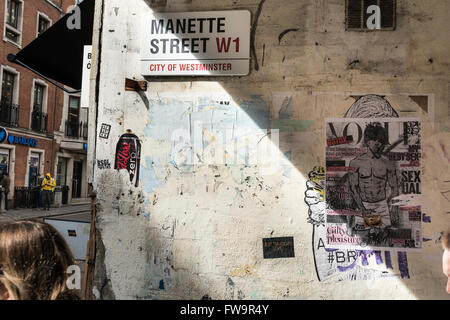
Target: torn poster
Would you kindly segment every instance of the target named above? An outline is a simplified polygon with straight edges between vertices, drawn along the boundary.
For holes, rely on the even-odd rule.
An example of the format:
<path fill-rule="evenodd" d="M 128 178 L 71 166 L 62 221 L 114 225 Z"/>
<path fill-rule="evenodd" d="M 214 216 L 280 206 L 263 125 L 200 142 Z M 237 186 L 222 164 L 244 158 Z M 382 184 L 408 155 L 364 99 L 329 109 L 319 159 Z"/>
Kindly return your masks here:
<path fill-rule="evenodd" d="M 414 205 L 398 201 L 402 195 L 408 195 L 411 199 L 421 194 L 421 119 L 402 118 L 364 119 L 326 119 L 326 185 L 325 196 L 327 204 L 326 221 L 327 248 L 344 248 L 365 250 L 376 249 L 415 251 L 422 249 L 422 213 L 420 203 L 413 201 Z"/>

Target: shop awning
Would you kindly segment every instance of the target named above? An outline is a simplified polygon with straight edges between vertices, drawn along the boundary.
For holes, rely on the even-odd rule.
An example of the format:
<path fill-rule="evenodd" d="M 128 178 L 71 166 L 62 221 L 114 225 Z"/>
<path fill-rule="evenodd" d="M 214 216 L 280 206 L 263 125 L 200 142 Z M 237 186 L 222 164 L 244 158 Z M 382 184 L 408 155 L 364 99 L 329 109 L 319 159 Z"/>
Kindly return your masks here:
<path fill-rule="evenodd" d="M 92 40 L 95 0 L 85 0 L 78 6 L 79 10 L 75 10 L 65 15 L 46 31 L 16 54 L 8 54 L 8 60 L 24 67 L 30 70 L 64 90 L 66 90 L 53 81 L 66 85 L 76 90 L 81 90 L 82 76 L 83 55 L 84 45 L 92 45 Z M 75 27 L 71 30 L 68 26 Z M 81 23 L 76 25 L 77 20 Z"/>

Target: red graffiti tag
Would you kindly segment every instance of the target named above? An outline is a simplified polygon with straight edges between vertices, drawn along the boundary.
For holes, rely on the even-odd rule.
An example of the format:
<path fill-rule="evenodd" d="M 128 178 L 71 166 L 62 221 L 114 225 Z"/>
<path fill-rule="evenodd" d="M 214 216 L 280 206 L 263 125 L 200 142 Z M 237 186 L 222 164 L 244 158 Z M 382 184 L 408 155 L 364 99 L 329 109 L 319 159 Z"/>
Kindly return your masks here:
<path fill-rule="evenodd" d="M 118 169 L 127 169 L 128 161 L 129 160 L 131 156 L 130 151 L 131 146 L 130 143 L 125 143 L 127 142 L 123 143 L 121 150 L 118 152 L 116 156 Z"/>

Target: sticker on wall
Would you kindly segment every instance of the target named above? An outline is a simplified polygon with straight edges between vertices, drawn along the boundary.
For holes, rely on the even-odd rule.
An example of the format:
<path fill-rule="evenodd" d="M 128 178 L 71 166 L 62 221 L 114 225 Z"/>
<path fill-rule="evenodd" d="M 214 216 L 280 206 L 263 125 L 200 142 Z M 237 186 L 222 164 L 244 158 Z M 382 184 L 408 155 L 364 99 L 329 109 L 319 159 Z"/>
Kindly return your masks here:
<path fill-rule="evenodd" d="M 107 169 L 111 169 L 111 165 L 109 160 L 107 159 L 103 159 L 105 160 L 97 160 L 97 167 L 102 170 Z"/>
<path fill-rule="evenodd" d="M 294 250 L 294 237 L 280 237 L 278 238 L 263 238 L 263 255 L 264 259 L 283 258 L 290 258 L 295 257 Z"/>
<path fill-rule="evenodd" d="M 138 137 L 129 131 L 127 133 L 122 135 L 119 140 L 117 144 L 115 158 L 115 162 L 114 169 L 120 170 L 122 169 L 126 169 L 130 175 L 130 179 L 131 183 L 137 187 L 139 182 L 140 157 L 141 153 L 141 145 Z"/>
<path fill-rule="evenodd" d="M 99 135 L 100 138 L 108 139 L 109 137 L 110 132 L 111 128 L 111 125 L 106 124 L 102 123 Z"/>

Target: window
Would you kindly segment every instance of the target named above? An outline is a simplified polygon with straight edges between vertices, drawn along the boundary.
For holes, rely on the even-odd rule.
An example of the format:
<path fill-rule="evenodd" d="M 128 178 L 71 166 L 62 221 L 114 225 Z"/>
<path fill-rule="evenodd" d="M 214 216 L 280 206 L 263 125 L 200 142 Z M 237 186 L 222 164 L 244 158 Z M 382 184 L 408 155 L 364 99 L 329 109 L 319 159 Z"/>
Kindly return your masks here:
<path fill-rule="evenodd" d="M 12 73 L 7 71 L 3 71 L 2 84 L 1 102 L 5 104 L 9 104 L 9 105 L 13 103 L 14 92 L 15 78 L 15 74 Z"/>
<path fill-rule="evenodd" d="M 80 99 L 79 97 L 71 96 L 70 95 L 69 102 L 69 106 L 68 121 L 71 123 L 78 123 L 79 117 L 79 111 Z"/>
<path fill-rule="evenodd" d="M 19 34 L 18 34 L 13 31 L 11 31 L 7 29 L 6 32 L 6 38 L 7 38 L 17 43 L 19 39 Z"/>
<path fill-rule="evenodd" d="M 29 187 L 39 186 L 38 176 L 40 173 L 40 153 L 31 152 L 29 163 Z"/>
<path fill-rule="evenodd" d="M 8 25 L 13 27 L 18 30 L 19 14 L 20 8 L 20 4 L 18 1 L 12 0 L 8 0 L 7 3 L 7 13 L 6 11 L 7 16 L 6 21 Z"/>
<path fill-rule="evenodd" d="M 80 115 L 80 97 L 74 96 L 69 96 L 69 100 L 68 117 L 66 123 L 66 134 L 68 137 L 79 138 L 80 136 L 80 125 L 79 121 Z"/>
<path fill-rule="evenodd" d="M 1 74 L 1 87 L 0 110 L 0 123 L 3 125 L 17 127 L 19 107 L 17 104 L 18 102 L 18 93 L 19 73 L 15 72 L 12 68 L 5 66 L 0 66 Z"/>
<path fill-rule="evenodd" d="M 67 171 L 67 165 L 68 161 L 66 158 L 60 157 L 58 159 L 57 169 L 56 184 L 58 186 L 64 186 L 66 185 Z"/>
<path fill-rule="evenodd" d="M 48 116 L 46 112 L 47 108 L 47 85 L 42 80 L 34 79 L 33 99 L 31 109 L 32 109 L 31 118 L 31 129 L 35 131 L 42 132 L 46 132 L 47 128 Z"/>
<path fill-rule="evenodd" d="M 23 0 L 7 0 L 6 2 L 5 23 L 4 38 L 15 43 L 16 44 L 20 45 L 21 43 L 22 15 L 23 11 Z"/>
<path fill-rule="evenodd" d="M 40 79 L 33 79 L 33 85 L 31 101 L 31 110 L 34 112 L 41 112 L 46 113 L 47 111 L 48 90 L 48 86 L 46 82 Z"/>
<path fill-rule="evenodd" d="M 380 8 L 381 22 L 381 30 L 394 30 L 396 25 L 396 0 L 346 0 L 346 29 L 350 31 L 369 31 L 367 24 L 368 19 L 375 13 L 367 13 L 367 9 L 374 4 Z"/>
<path fill-rule="evenodd" d="M 45 16 L 42 14 L 38 13 L 38 19 L 37 36 L 39 36 L 40 35 L 48 29 L 51 23 L 50 19 L 49 19 Z"/>
<path fill-rule="evenodd" d="M 10 152 L 8 149 L 7 149 L 0 149 L 0 175 L 2 175 L 4 173 L 9 173 Z"/>
<path fill-rule="evenodd" d="M 42 112 L 43 110 L 43 106 L 44 92 L 45 88 L 43 85 L 35 83 L 34 90 L 34 102 L 33 111 L 37 111 Z"/>

